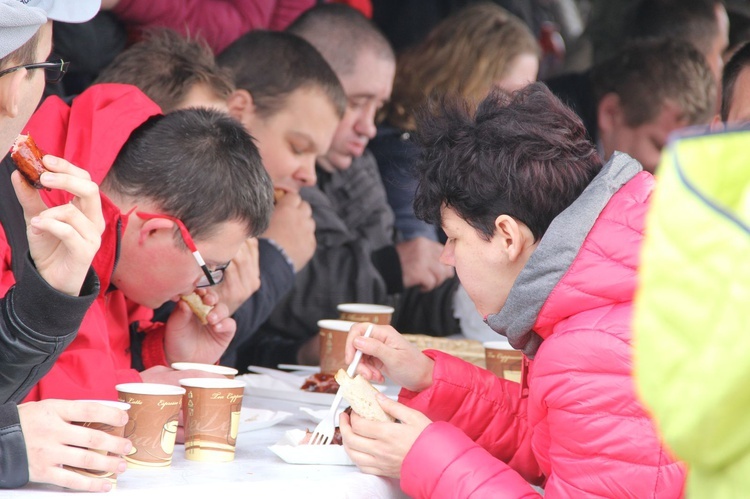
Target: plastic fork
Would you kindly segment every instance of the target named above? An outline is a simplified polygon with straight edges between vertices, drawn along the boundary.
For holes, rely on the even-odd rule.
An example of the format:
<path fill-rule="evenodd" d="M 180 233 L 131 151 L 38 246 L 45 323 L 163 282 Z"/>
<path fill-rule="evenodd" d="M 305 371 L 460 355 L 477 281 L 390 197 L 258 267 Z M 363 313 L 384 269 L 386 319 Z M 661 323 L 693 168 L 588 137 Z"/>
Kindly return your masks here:
<path fill-rule="evenodd" d="M 309 441 L 309 445 L 325 445 L 332 441 L 335 431 L 335 416 L 343 396 L 342 391 L 342 387 L 340 387 L 327 414 L 317 425 Z M 362 357 L 362 352 L 357 350 L 352 362 L 348 367 L 346 372 L 352 378 Z M 370 324 L 365 332 L 364 337 L 369 337 L 373 329 L 373 324 Z"/>

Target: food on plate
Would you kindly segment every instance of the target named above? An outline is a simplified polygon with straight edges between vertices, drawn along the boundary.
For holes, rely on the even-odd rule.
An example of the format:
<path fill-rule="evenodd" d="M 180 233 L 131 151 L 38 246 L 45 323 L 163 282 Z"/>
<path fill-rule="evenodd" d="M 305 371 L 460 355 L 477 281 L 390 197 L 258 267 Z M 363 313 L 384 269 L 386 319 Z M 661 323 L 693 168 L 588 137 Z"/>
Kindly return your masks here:
<path fill-rule="evenodd" d="M 394 421 L 394 418 L 385 413 L 377 401 L 375 395 L 380 392 L 364 378 L 360 374 L 352 378 L 342 369 L 339 370 L 334 377 L 342 389 L 342 396 L 350 405 L 353 411 L 367 420 L 385 422 Z"/>
<path fill-rule="evenodd" d="M 338 427 L 336 427 L 334 433 L 333 437 L 327 445 L 343 445 L 343 441 L 342 436 Z M 299 445 L 308 445 L 312 436 L 313 432 L 307 430 L 303 438 L 299 443 Z"/>
<path fill-rule="evenodd" d="M 307 377 L 301 388 L 302 390 L 310 392 L 335 394 L 338 390 L 339 386 L 333 374 L 325 373 L 316 373 Z"/>
<path fill-rule="evenodd" d="M 274 204 L 278 202 L 286 193 L 283 189 L 274 188 Z"/>
<path fill-rule="evenodd" d="M 16 139 L 12 148 L 11 157 L 25 180 L 35 188 L 40 189 L 44 188 L 40 181 L 41 174 L 48 170 L 43 166 L 42 159 L 44 154 L 38 147 L 33 139 L 30 135 L 19 135 Z"/>
<path fill-rule="evenodd" d="M 187 303 L 192 311 L 198 318 L 203 325 L 208 325 L 207 317 L 213 307 L 204 303 L 202 297 L 194 292 L 190 294 L 181 296 L 181 299 Z"/>

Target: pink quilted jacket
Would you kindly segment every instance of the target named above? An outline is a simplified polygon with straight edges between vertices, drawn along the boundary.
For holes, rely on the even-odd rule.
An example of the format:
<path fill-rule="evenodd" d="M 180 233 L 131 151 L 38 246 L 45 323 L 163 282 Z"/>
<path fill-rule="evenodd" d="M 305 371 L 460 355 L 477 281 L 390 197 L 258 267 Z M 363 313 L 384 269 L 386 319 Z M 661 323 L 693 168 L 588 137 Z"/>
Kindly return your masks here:
<path fill-rule="evenodd" d="M 439 352 L 427 352 L 435 361 L 434 384 L 419 394 L 403 390 L 400 401 L 421 411 L 434 421 L 420 436 L 404 460 L 401 472 L 401 488 L 412 497 L 438 498 L 537 497 L 529 482 L 544 487 L 546 498 L 606 497 L 611 498 L 682 497 L 685 478 L 684 466 L 675 462 L 661 444 L 654 426 L 637 397 L 631 373 L 631 313 L 644 220 L 654 179 L 626 155 L 619 155 L 603 169 L 604 180 L 585 192 L 564 214 L 569 220 L 555 220 L 519 277 L 501 314 L 487 318 L 490 326 L 508 336 L 512 344 L 532 357 L 527 375 L 528 397 L 521 397 L 519 384 L 496 378 L 491 373 Z M 581 238 L 571 247 L 560 247 L 560 241 L 575 240 L 577 231 Z M 565 234 L 562 238 L 549 237 L 557 233 Z"/>

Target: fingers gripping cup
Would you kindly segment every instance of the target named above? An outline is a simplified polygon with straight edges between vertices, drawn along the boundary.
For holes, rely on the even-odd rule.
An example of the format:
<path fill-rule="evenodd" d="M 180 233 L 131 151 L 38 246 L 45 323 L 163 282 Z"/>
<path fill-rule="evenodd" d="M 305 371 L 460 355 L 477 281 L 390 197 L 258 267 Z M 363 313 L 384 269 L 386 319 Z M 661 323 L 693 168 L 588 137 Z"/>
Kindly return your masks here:
<path fill-rule="evenodd" d="M 494 373 L 499 377 L 513 381 L 520 382 L 522 367 L 522 361 L 523 355 L 521 351 L 516 350 L 506 341 L 492 341 L 483 343 L 485 350 L 485 354 L 486 368 Z"/>
<path fill-rule="evenodd" d="M 125 457 L 130 468 L 157 468 L 170 466 L 174 448 L 180 410 L 182 406 L 182 397 L 185 392 L 184 388 L 170 385 L 151 383 L 129 383 L 116 386 L 119 401 L 130 404 L 129 417 L 124 436 L 130 440 L 133 445 L 131 453 Z"/>
<path fill-rule="evenodd" d="M 87 469 L 64 465 L 63 468 L 73 471 L 88 477 L 99 478 L 103 478 L 107 480 L 115 487 L 117 480 L 117 474 L 99 470 Z M 94 422 L 73 422 L 73 424 L 101 431 L 114 436 L 123 437 L 126 426 L 114 426 L 102 423 Z M 94 402 L 113 407 L 123 410 L 128 411 L 131 406 L 127 403 L 105 400 L 88 400 L 87 402 Z M 105 451 L 91 449 L 102 454 L 109 454 Z M 109 455 L 115 455 L 110 452 Z"/>
<path fill-rule="evenodd" d="M 363 322 L 372 323 L 378 325 L 389 325 L 394 311 L 393 307 L 382 305 L 358 303 L 344 303 L 337 306 L 340 315 L 339 319 L 354 322 Z"/>
<path fill-rule="evenodd" d="M 321 320 L 317 322 L 319 328 L 320 348 L 320 367 L 322 373 L 335 373 L 341 368 L 346 369 L 348 366 L 345 360 L 345 350 L 346 340 L 349 330 L 356 323 L 351 321 L 335 320 Z"/>
<path fill-rule="evenodd" d="M 224 462 L 233 460 L 238 432 L 243 395 L 245 386 L 242 381 L 217 378 L 187 378 L 179 381 L 186 391 L 183 400 L 185 432 L 185 455 L 187 459 L 195 461 Z"/>

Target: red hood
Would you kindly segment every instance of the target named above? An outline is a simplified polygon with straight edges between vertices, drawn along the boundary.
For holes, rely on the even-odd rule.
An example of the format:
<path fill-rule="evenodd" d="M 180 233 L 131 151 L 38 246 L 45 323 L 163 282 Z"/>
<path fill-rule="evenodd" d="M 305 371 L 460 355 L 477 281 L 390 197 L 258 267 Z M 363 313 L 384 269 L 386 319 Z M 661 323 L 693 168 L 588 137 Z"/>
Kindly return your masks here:
<path fill-rule="evenodd" d="M 135 86 L 117 84 L 94 85 L 74 99 L 70 106 L 57 97 L 48 97 L 28 122 L 26 130 L 45 153 L 61 157 L 75 165 L 88 171 L 94 181 L 100 185 L 112 165 L 118 153 L 133 131 L 150 117 L 161 114 L 161 109 Z M 119 230 L 124 230 L 127 219 L 123 218 L 118 207 L 102 194 L 102 204 L 106 226 L 101 246 L 94 260 L 93 265 L 102 283 L 102 293 L 106 292 L 114 266 L 119 240 Z M 63 190 L 41 191 L 47 205 L 60 205 L 69 201 L 72 196 Z"/>
<path fill-rule="evenodd" d="M 100 184 L 132 131 L 152 116 L 161 114 L 161 109 L 135 86 L 115 84 L 94 85 L 75 98 L 70 106 L 57 97 L 53 96 L 46 99 L 30 120 L 26 129 L 33 137 L 41 149 L 47 153 L 62 157 L 89 172 L 96 183 Z M 49 200 L 55 199 L 54 193 L 50 193 Z"/>

